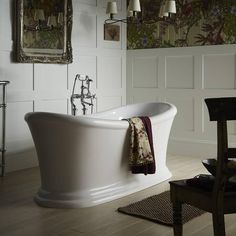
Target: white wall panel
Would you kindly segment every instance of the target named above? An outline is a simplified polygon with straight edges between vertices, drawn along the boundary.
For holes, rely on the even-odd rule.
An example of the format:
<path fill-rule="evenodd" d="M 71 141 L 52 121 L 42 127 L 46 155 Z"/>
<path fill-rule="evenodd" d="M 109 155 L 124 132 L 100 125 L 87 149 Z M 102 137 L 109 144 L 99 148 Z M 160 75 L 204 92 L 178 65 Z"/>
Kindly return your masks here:
<path fill-rule="evenodd" d="M 24 119 L 25 114 L 33 111 L 33 101 L 28 101 L 24 102 L 10 102 L 7 104 L 6 123 L 6 151 L 7 149 L 6 156 L 6 171 L 12 171 L 24 168 L 28 168 L 37 165 L 37 161 L 33 144 L 32 138 L 27 124 Z"/>
<path fill-rule="evenodd" d="M 8 91 L 14 91 L 14 92 L 18 91 L 24 92 L 33 90 L 33 64 L 24 64 L 12 63 L 11 60 L 10 52 L 4 51 L 0 51 L 0 76 L 1 80 L 10 80 L 11 84 L 7 87 Z"/>
<path fill-rule="evenodd" d="M 236 78 L 235 69 L 236 62 L 235 61 L 235 54 L 225 54 L 221 55 L 215 54 L 217 55 L 204 55 L 204 61 L 203 59 L 204 67 L 204 79 L 203 77 L 205 88 L 208 89 L 235 89 L 235 82 Z"/>
<path fill-rule="evenodd" d="M 175 88 L 192 89 L 194 86 L 194 60 L 193 56 L 167 56 L 166 59 L 166 87 L 169 88 Z"/>
<path fill-rule="evenodd" d="M 133 66 L 132 70 L 133 78 L 133 87 L 136 88 L 154 88 L 158 87 L 158 77 L 157 73 L 158 69 L 157 70 L 158 65 L 158 61 L 157 57 L 134 57 L 133 60 Z"/>
<path fill-rule="evenodd" d="M 41 93 L 44 92 L 54 93 L 56 91 L 64 91 L 67 86 L 67 67 L 66 65 L 46 64 L 35 64 L 34 67 L 35 88 L 35 90 Z"/>
<path fill-rule="evenodd" d="M 180 155 L 188 155 L 204 157 L 214 157 L 216 152 L 216 122 L 210 122 L 207 107 L 203 99 L 213 97 L 235 97 L 235 69 L 236 63 L 235 61 L 236 49 L 235 45 L 222 45 L 220 46 L 188 47 L 184 48 L 157 49 L 147 50 L 129 50 L 127 54 L 127 99 L 128 103 L 143 102 L 148 100 L 151 101 L 156 97 L 161 101 L 165 101 L 173 103 L 177 107 L 178 111 L 172 127 L 168 151 L 173 154 Z M 231 146 L 236 146 L 236 122 L 229 122 L 229 138 Z M 142 71 L 147 71 L 147 67 L 151 75 L 144 81 L 140 80 L 138 87 L 134 82 Z M 158 58 L 157 65 L 148 61 L 136 62 L 137 58 Z M 157 72 L 158 78 L 158 87 L 146 87 L 149 83 L 153 85 L 153 79 L 156 75 L 156 68 L 158 68 Z"/>
<path fill-rule="evenodd" d="M 91 85 L 91 89 L 94 91 L 95 88 L 96 90 L 97 80 L 97 57 L 96 55 L 86 56 L 87 55 L 83 56 L 78 54 L 75 54 L 73 64 L 70 64 L 68 67 L 69 88 L 69 89 L 71 92 L 73 85 L 75 77 L 77 74 L 88 75 L 93 81 Z"/>
<path fill-rule="evenodd" d="M 11 16 L 12 8 L 12 2 L 14 1 L 5 0 L 1 0 L 0 13 L 0 50 L 4 50 L 2 51 L 8 50 L 8 51 L 12 49 L 12 38 L 11 31 L 13 27 L 11 23 L 12 23 Z"/>
<path fill-rule="evenodd" d="M 146 94 L 140 93 L 142 94 L 138 94 L 132 97 L 132 103 L 137 103 L 148 102 L 152 101 L 150 102 L 155 102 L 159 101 L 159 100 L 156 95 L 150 94 L 148 94 L 144 93 Z"/>
<path fill-rule="evenodd" d="M 111 96 L 105 97 L 106 96 L 99 98 L 97 101 L 97 106 L 98 112 L 101 111 L 110 109 L 116 107 L 120 107 L 122 104 L 122 97 L 118 96 L 117 97 L 115 96 Z"/>
<path fill-rule="evenodd" d="M 100 90 L 100 88 L 113 89 L 118 89 L 122 88 L 122 57 L 109 56 L 101 56 L 99 57 L 98 58 L 98 70 L 97 85 Z"/>
<path fill-rule="evenodd" d="M 97 6 L 97 0 L 79 0 L 79 2 L 89 5 L 93 6 Z"/>
<path fill-rule="evenodd" d="M 166 100 L 171 103 L 175 105 L 177 108 L 178 112 L 176 116 L 175 121 L 173 125 L 173 130 L 175 130 L 177 132 L 193 132 L 194 130 L 194 99 L 190 97 L 191 98 L 182 97 L 184 98 L 176 98 L 168 97 Z"/>
<path fill-rule="evenodd" d="M 236 137 L 236 122 L 234 121 L 229 121 L 228 124 L 228 128 L 229 132 L 227 132 L 231 135 L 235 135 Z"/>
<path fill-rule="evenodd" d="M 6 127 L 7 137 L 10 142 L 15 142 L 18 140 L 30 139 L 30 133 L 26 123 L 24 120 L 24 117 L 27 112 L 32 112 L 33 110 L 33 101 L 30 101 L 26 102 L 10 102 L 7 104 L 6 123 Z M 14 124 L 14 127 L 11 126 Z"/>
<path fill-rule="evenodd" d="M 83 47 L 96 48 L 97 44 L 97 16 L 94 14 L 83 13 L 79 13 L 77 17 L 77 20 L 74 25 L 75 32 L 73 34 L 73 43 L 74 41 L 76 46 L 76 42 L 78 39 L 78 43 L 79 47 Z"/>
<path fill-rule="evenodd" d="M 73 82 L 76 74 L 88 74 L 93 81 L 91 88 L 91 92 L 97 94 L 99 104 L 95 102 L 94 112 L 98 106 L 100 111 L 125 104 L 126 100 L 126 26 L 121 26 L 121 37 L 119 42 L 104 42 L 103 22 L 107 17 L 106 12 L 106 2 L 94 0 L 73 0 L 73 20 L 72 37 L 73 63 L 68 65 L 48 64 L 13 63 L 11 59 L 13 54 L 12 49 L 12 7 L 13 1 L 3 0 L 0 3 L 0 74 L 1 80 L 9 80 L 10 84 L 7 87 L 7 98 L 8 102 L 7 113 L 7 129 L 6 142 L 7 146 L 6 159 L 7 171 L 11 171 L 34 166 L 38 164 L 34 147 L 30 133 L 24 118 L 25 113 L 32 111 L 42 111 L 71 114 L 70 98 Z M 126 16 L 126 0 L 118 0 L 119 16 Z M 81 106 L 78 106 L 78 113 L 82 115 Z M 78 84 L 78 93 L 80 93 L 80 84 Z M 99 83 L 96 82 L 99 76 Z M 77 100 L 78 105 L 81 100 Z"/>
<path fill-rule="evenodd" d="M 35 102 L 35 111 L 40 111 L 51 112 L 58 113 L 67 114 L 67 101 L 66 99 L 63 99 L 59 100 L 39 100 Z"/>

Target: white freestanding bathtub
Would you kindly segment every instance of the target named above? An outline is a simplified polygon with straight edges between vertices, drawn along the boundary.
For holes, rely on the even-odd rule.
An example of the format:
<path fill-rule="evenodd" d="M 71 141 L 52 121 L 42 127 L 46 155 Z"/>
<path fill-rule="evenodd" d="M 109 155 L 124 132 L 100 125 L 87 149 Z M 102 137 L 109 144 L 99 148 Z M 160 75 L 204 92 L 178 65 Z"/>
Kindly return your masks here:
<path fill-rule="evenodd" d="M 140 104 L 129 105 L 103 112 L 86 116 L 73 116 L 61 114 L 41 112 L 34 112 L 26 114 L 25 119 L 29 126 L 35 145 L 38 157 L 41 177 L 41 186 L 34 199 L 39 205 L 49 207 L 64 207 L 68 208 L 87 207 L 110 201 L 146 188 L 159 183 L 171 177 L 171 174 L 166 165 L 166 154 L 169 135 L 172 123 L 176 113 L 176 108 L 172 104 L 166 103 L 144 103 Z M 133 117 L 135 116 L 149 116 L 151 120 L 152 126 L 153 140 L 156 164 L 156 173 L 151 175 L 135 174 L 131 174 L 128 167 L 129 126 L 128 122 L 120 119 Z"/>

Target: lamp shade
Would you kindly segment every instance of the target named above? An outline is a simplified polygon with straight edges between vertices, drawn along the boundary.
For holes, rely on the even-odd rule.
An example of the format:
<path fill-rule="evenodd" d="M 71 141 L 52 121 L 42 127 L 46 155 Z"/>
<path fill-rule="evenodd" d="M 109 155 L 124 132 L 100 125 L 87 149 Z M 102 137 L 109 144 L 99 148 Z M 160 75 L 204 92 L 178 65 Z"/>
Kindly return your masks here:
<path fill-rule="evenodd" d="M 174 13 L 176 13 L 176 2 L 173 0 L 167 0 L 165 4 L 165 12 Z"/>
<path fill-rule="evenodd" d="M 58 15 L 57 19 L 57 23 L 60 25 L 63 25 L 64 21 L 64 16 L 63 12 L 59 12 Z"/>
<path fill-rule="evenodd" d="M 109 2 L 107 3 L 106 14 L 117 14 L 117 3 L 113 1 L 114 2 Z"/>
<path fill-rule="evenodd" d="M 43 21 L 45 20 L 44 10 L 42 9 L 36 9 L 35 12 L 34 16 L 34 20 L 36 21 L 40 20 Z"/>
<path fill-rule="evenodd" d="M 165 5 L 162 4 L 160 8 L 159 17 L 161 17 L 161 18 L 165 16 L 166 17 L 168 17 L 168 12 L 165 11 L 166 8 Z"/>
<path fill-rule="evenodd" d="M 129 9 L 130 11 L 141 12 L 141 10 L 140 1 L 138 0 L 130 0 L 129 5 Z"/>
<path fill-rule="evenodd" d="M 56 27 L 57 25 L 57 23 L 56 16 L 51 15 L 51 16 L 48 17 L 48 21 L 47 24 L 48 26 L 52 26 Z"/>

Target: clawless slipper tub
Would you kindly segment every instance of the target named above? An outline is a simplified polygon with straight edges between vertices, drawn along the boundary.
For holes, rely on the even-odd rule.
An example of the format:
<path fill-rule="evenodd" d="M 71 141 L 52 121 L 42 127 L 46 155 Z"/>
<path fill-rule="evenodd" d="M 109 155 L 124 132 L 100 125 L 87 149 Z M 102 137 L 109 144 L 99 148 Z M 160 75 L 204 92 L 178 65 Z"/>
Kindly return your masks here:
<path fill-rule="evenodd" d="M 171 174 L 166 165 L 166 154 L 169 135 L 173 120 L 176 114 L 176 108 L 172 104 L 166 103 L 144 103 L 129 105 L 103 112 L 85 116 L 73 116 L 61 114 L 42 112 L 34 112 L 26 114 L 25 119 L 29 126 L 35 145 L 39 162 L 41 181 L 41 186 L 34 199 L 39 205 L 49 207 L 64 207 L 68 208 L 87 207 L 110 201 L 146 188 L 159 183 L 171 177 Z M 129 126 L 128 122 L 120 119 L 133 117 L 135 116 L 149 116 L 151 120 L 152 126 L 153 140 L 156 164 L 156 173 L 151 175 L 135 174 L 131 174 L 128 167 L 129 135 Z"/>

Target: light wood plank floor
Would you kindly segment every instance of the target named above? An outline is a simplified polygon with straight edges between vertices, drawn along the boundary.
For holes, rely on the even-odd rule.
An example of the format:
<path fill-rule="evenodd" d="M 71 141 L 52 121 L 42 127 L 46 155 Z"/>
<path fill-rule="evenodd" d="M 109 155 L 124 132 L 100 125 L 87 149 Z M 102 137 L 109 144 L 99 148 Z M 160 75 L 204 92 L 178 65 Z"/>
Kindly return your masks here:
<path fill-rule="evenodd" d="M 106 236 L 110 235 L 115 236 L 173 236 L 172 228 L 164 226 L 151 222 L 119 213 L 115 210 L 120 206 L 123 206 L 169 189 L 168 180 L 158 185 L 120 199 L 94 207 L 79 209 L 62 209 L 42 208 L 36 205 L 32 199 L 40 184 L 38 167 L 26 170 L 20 171 L 8 174 L 4 178 L 0 179 L 0 236 L 36 236 L 41 235 L 46 236 L 50 235 L 67 236 Z M 167 164 L 173 175 L 172 179 L 176 179 L 190 177 L 200 173 L 206 173 L 199 159 L 190 157 L 169 156 Z M 196 218 L 184 225 L 184 236 L 209 236 L 213 235 L 211 215 L 207 213 L 197 218 Z M 236 236 L 236 214 L 225 216 L 227 235 Z"/>

